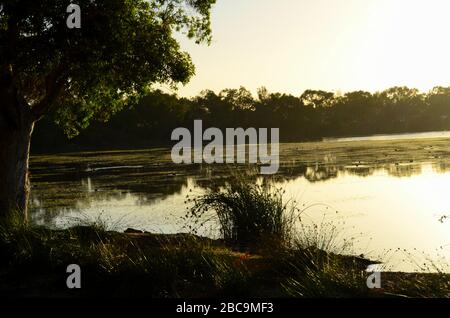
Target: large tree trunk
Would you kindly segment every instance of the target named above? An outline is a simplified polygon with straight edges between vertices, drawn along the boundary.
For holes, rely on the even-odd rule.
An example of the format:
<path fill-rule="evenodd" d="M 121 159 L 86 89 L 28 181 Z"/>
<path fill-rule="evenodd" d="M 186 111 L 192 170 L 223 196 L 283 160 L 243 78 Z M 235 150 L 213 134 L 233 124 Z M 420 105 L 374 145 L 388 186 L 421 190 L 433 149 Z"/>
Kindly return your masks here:
<path fill-rule="evenodd" d="M 11 81 L 4 77 L 0 81 L 0 217 L 8 216 L 12 213 L 20 213 L 26 221 L 29 190 L 28 165 L 31 135 L 33 130 L 34 122 L 31 115 L 30 109 L 23 98 L 21 98 Z"/>
<path fill-rule="evenodd" d="M 28 168 L 30 143 L 31 135 L 33 127 L 33 123 L 28 123 L 27 125 L 16 130 L 11 131 L 9 135 L 2 135 L 0 146 L 0 215 L 8 215 L 14 212 L 18 212 L 24 216 L 24 219 L 27 219 L 27 209 L 29 190 Z"/>

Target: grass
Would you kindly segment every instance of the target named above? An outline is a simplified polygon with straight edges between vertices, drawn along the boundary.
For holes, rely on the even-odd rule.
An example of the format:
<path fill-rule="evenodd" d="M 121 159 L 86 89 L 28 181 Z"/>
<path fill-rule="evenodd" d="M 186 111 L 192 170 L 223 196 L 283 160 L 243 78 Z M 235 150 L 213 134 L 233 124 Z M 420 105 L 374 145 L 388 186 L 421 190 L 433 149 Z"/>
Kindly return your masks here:
<path fill-rule="evenodd" d="M 42 227 L 34 227 L 24 223 L 18 214 L 0 222 L 0 295 L 19 296 L 116 296 L 177 297 L 324 297 L 450 297 L 450 276 L 443 272 L 429 274 L 383 273 L 382 290 L 367 289 L 366 280 L 369 274 L 364 269 L 373 262 L 363 258 L 348 255 L 351 245 L 333 224 L 296 224 L 300 212 L 293 201 L 285 200 L 282 190 L 274 188 L 268 183 L 255 183 L 246 178 L 233 178 L 224 188 L 212 190 L 192 200 L 190 216 L 201 223 L 213 217 L 218 222 L 222 239 L 214 240 L 191 234 L 159 235 L 147 233 L 120 233 L 110 230 L 103 220 L 83 221 L 78 226 L 65 230 L 54 230 Z M 82 290 L 70 290 L 65 287 L 66 267 L 70 264 L 79 264 L 82 271 Z"/>
<path fill-rule="evenodd" d="M 193 298 L 212 297 L 377 297 L 385 296 L 440 297 L 450 295 L 449 276 L 445 274 L 415 274 L 383 273 L 383 290 L 370 290 L 365 286 L 367 275 L 364 269 L 368 261 L 360 258 L 336 254 L 296 243 L 290 248 L 275 250 L 258 254 L 237 252 L 217 241 L 187 234 L 161 235 L 142 233 L 129 234 L 114 232 L 103 232 L 95 227 L 79 227 L 58 231 L 40 228 L 28 228 L 6 229 L 2 226 L 0 246 L 2 254 L 0 264 L 0 295 L 17 296 L 63 297 L 84 296 L 138 296 L 166 298 L 181 297 Z M 80 264 L 82 272 L 82 290 L 68 290 L 65 285 L 67 264 Z"/>
<path fill-rule="evenodd" d="M 340 240 L 341 236 L 340 229 L 331 222 L 326 223 L 322 220 L 319 224 L 301 225 L 295 240 L 294 247 L 282 257 L 287 278 L 282 284 L 287 294 L 292 297 L 350 297 L 354 296 L 363 297 L 374 295 L 374 291 L 367 288 L 366 281 L 368 275 L 365 271 L 368 265 L 376 263 L 360 257 L 351 256 L 352 240 Z"/>
<path fill-rule="evenodd" d="M 135 294 L 156 297 L 198 297 L 208 295 L 231 293 L 236 282 L 242 285 L 246 281 L 245 266 L 236 266 L 236 261 L 240 255 L 224 249 L 213 248 L 213 241 L 189 235 L 175 235 L 171 236 L 144 234 L 140 235 L 126 234 L 105 230 L 97 224 L 90 226 L 79 226 L 66 230 L 53 230 L 42 228 L 30 227 L 20 222 L 16 217 L 0 225 L 0 248 L 1 254 L 0 269 L 8 272 L 7 283 L 0 286 L 0 294 L 32 295 L 57 293 L 59 295 L 74 294 L 65 288 L 65 273 L 67 265 L 75 263 L 81 265 L 83 277 L 83 286 L 82 295 L 94 295 L 100 290 L 109 296 L 130 296 Z M 27 281 L 26 288 L 22 288 L 23 280 Z M 40 277 L 45 277 L 45 282 L 39 282 Z"/>
<path fill-rule="evenodd" d="M 255 250 L 267 246 L 281 248 L 289 247 L 293 233 L 296 215 L 299 210 L 294 201 L 287 201 L 282 197 L 285 191 L 274 187 L 270 181 L 263 181 L 259 183 L 248 182 L 246 177 L 233 175 L 222 189 L 211 189 L 205 194 L 193 199 L 193 205 L 188 213 L 187 217 L 194 225 L 193 230 L 197 230 L 196 224 L 201 226 L 212 220 L 218 224 L 220 234 L 227 244 L 245 249 Z"/>

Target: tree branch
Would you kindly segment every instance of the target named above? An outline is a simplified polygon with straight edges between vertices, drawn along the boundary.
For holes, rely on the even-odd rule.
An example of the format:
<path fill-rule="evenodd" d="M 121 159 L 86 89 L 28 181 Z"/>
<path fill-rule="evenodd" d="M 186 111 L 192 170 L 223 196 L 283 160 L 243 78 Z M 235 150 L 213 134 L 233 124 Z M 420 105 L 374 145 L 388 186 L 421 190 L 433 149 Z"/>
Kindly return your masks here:
<path fill-rule="evenodd" d="M 51 108 L 54 103 L 58 97 L 60 93 L 64 87 L 65 82 L 65 78 L 62 76 L 64 68 L 62 64 L 60 64 L 47 75 L 45 80 L 46 84 L 46 93 L 42 100 L 40 101 L 32 107 L 32 111 L 33 119 L 36 121 L 40 120 Z"/>

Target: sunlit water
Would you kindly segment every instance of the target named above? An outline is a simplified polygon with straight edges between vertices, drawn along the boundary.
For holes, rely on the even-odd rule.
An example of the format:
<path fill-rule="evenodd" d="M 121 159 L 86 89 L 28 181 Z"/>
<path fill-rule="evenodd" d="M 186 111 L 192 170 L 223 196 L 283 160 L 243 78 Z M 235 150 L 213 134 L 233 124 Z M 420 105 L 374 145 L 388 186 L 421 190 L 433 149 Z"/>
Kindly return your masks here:
<path fill-rule="evenodd" d="M 296 200 L 304 211 L 301 215 L 302 223 L 325 223 L 325 228 L 331 226 L 338 227 L 341 232 L 341 237 L 352 242 L 353 246 L 349 252 L 383 261 L 386 270 L 405 271 L 432 270 L 429 266 L 431 260 L 440 269 L 448 271 L 446 264 L 450 256 L 450 221 L 446 217 L 450 212 L 450 174 L 445 163 L 429 161 L 416 163 L 366 164 L 350 165 L 346 162 L 340 165 L 335 162 L 331 165 L 317 164 L 304 164 L 302 168 L 291 173 L 284 170 L 276 185 L 286 190 L 285 198 Z M 71 163 L 64 164 L 68 171 L 55 172 L 51 177 L 43 176 L 34 182 L 31 207 L 34 222 L 52 227 L 63 228 L 85 221 L 103 220 L 113 230 L 124 230 L 129 227 L 152 232 L 169 233 L 186 232 L 185 221 L 181 219 L 186 213 L 186 199 L 203 193 L 215 177 L 228 174 L 226 169 L 212 170 L 204 166 L 186 167 L 174 172 L 170 164 L 158 169 L 146 170 L 146 157 L 142 155 L 141 165 L 127 165 L 124 169 L 114 164 L 111 169 L 93 169 L 74 174 L 73 170 L 79 169 L 79 165 L 72 169 Z M 213 223 L 201 230 L 200 234 L 217 238 L 217 230 Z"/>
<path fill-rule="evenodd" d="M 450 138 L 450 131 L 441 131 L 439 132 L 430 132 L 414 133 L 394 134 L 388 135 L 390 134 L 385 134 L 369 136 L 350 137 L 332 138 L 328 138 L 324 141 L 338 141 L 342 142 L 351 141 L 365 141 L 388 140 L 401 140 L 416 139 L 439 138 Z"/>

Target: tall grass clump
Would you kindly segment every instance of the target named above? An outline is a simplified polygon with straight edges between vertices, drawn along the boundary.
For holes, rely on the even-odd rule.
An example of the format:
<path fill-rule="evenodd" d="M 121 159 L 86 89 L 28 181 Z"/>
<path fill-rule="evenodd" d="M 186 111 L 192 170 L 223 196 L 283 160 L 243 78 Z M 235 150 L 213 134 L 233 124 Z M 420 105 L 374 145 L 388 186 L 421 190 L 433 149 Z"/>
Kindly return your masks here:
<path fill-rule="evenodd" d="M 307 223 L 301 222 L 291 250 L 283 252 L 283 256 L 279 257 L 283 263 L 282 270 L 286 279 L 282 285 L 288 296 L 295 297 L 347 297 L 356 296 L 365 297 L 370 295 L 370 291 L 366 285 L 367 274 L 366 269 L 368 265 L 379 262 L 373 262 L 360 256 L 353 256 L 353 247 L 356 236 L 349 239 L 343 237 L 343 229 L 331 221 L 326 221 L 325 217 L 318 223 L 313 222 Z"/>
<path fill-rule="evenodd" d="M 279 246 L 288 246 L 292 238 L 295 220 L 295 214 L 298 210 L 294 201 L 283 199 L 284 190 L 274 187 L 271 181 L 265 180 L 261 182 L 250 182 L 243 176 L 233 176 L 224 187 L 215 190 L 211 189 L 205 194 L 193 199 L 193 204 L 188 213 L 188 219 L 194 219 L 194 223 L 204 224 L 212 220 L 217 222 L 220 235 L 227 244 L 245 248 L 260 248 L 275 244 Z"/>

